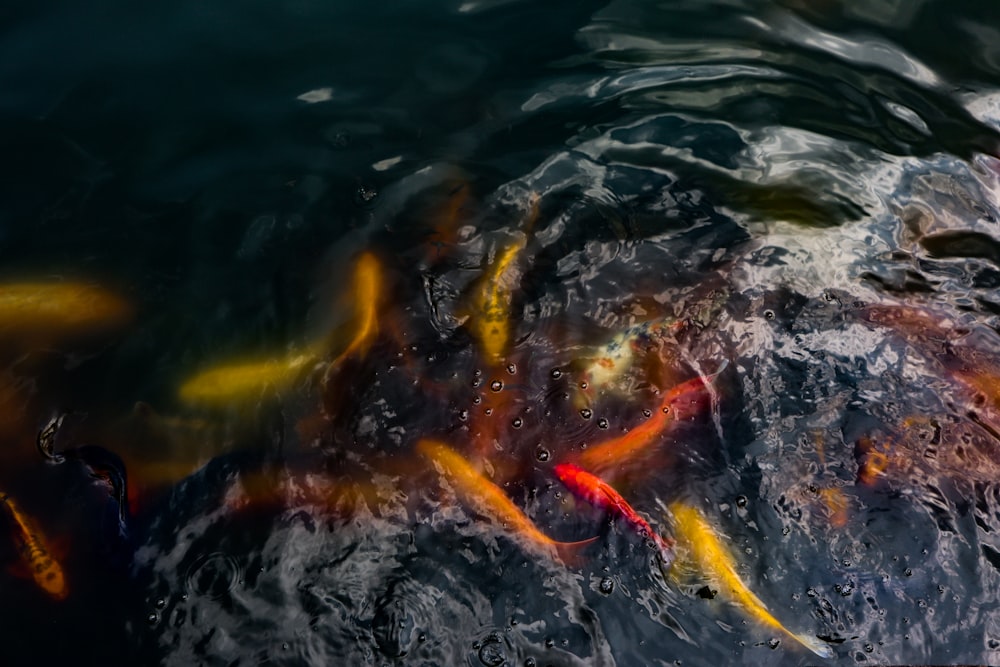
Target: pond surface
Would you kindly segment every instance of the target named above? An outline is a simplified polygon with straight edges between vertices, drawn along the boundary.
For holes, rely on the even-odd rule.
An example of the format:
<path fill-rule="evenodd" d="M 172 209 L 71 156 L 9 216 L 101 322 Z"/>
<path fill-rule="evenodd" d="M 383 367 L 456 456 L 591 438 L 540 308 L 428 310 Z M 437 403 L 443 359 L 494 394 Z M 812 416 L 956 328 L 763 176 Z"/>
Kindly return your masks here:
<path fill-rule="evenodd" d="M 0 41 L 0 564 L 2 664 L 323 665 L 618 665 L 999 664 L 1000 654 L 1000 7 L 992 2 L 863 0 L 530 2 L 486 0 L 362 3 L 178 2 L 93 6 L 56 1 L 7 9 Z"/>

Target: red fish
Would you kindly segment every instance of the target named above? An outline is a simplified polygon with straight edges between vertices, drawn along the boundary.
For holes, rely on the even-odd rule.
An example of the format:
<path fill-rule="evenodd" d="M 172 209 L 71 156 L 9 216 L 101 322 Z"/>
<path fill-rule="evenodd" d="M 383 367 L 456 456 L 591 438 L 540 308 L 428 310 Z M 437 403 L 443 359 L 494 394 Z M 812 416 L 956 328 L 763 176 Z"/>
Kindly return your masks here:
<path fill-rule="evenodd" d="M 691 417 L 706 404 L 710 396 L 707 389 L 723 369 L 709 376 L 699 376 L 675 386 L 666 392 L 660 405 L 647 420 L 624 435 L 606 441 L 588 450 L 579 456 L 579 463 L 585 468 L 599 472 L 610 467 L 629 460 L 658 439 L 671 422 Z"/>
<path fill-rule="evenodd" d="M 603 509 L 613 515 L 623 519 L 638 530 L 640 534 L 653 540 L 664 568 L 669 568 L 674 559 L 673 540 L 660 536 L 631 506 L 617 491 L 602 479 L 572 464 L 562 463 L 556 465 L 554 469 L 556 475 L 571 492 L 595 506 Z"/>

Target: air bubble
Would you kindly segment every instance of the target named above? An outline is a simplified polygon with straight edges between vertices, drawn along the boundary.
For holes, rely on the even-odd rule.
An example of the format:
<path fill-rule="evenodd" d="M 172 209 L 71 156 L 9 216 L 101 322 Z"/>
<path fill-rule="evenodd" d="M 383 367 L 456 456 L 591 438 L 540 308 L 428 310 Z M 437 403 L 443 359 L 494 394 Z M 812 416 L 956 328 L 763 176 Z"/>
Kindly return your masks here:
<path fill-rule="evenodd" d="M 609 577 L 605 577 L 600 580 L 599 587 L 600 592 L 606 595 L 610 595 L 614 589 L 614 581 Z"/>
<path fill-rule="evenodd" d="M 652 413 L 652 411 L 648 409 L 644 409 L 643 408 L 642 413 L 645 418 L 647 418 L 651 417 Z"/>
<path fill-rule="evenodd" d="M 503 388 L 503 382 L 500 380 L 493 380 L 490 385 L 490 389 L 494 392 L 500 392 Z"/>
<path fill-rule="evenodd" d="M 536 459 L 541 462 L 547 462 L 550 458 L 551 455 L 549 451 L 543 447 L 539 447 L 536 451 Z"/>
<path fill-rule="evenodd" d="M 512 418 L 511 424 L 513 428 L 517 429 L 521 428 L 523 424 L 523 420 L 521 418 L 517 417 L 513 419 Z"/>
<path fill-rule="evenodd" d="M 555 368 L 550 371 L 550 375 L 552 379 L 558 379 L 562 376 L 562 372 L 559 368 Z"/>
<path fill-rule="evenodd" d="M 609 427 L 609 423 L 607 419 L 606 418 L 602 418 L 597 421 L 599 428 L 603 429 L 607 429 Z"/>
<path fill-rule="evenodd" d="M 592 410 L 591 410 L 587 408 L 584 408 L 580 410 L 580 414 L 583 419 L 590 419 L 592 416 Z"/>
<path fill-rule="evenodd" d="M 744 495 L 738 495 L 735 500 L 737 507 L 741 508 L 745 508 L 748 503 L 748 498 Z"/>
<path fill-rule="evenodd" d="M 147 624 L 151 626 L 156 625 L 160 617 L 155 613 L 151 613 L 147 615 L 146 620 Z"/>
<path fill-rule="evenodd" d="M 780 644 L 780 640 L 776 638 L 772 638 L 767 641 L 767 646 L 773 650 L 778 648 Z"/>
<path fill-rule="evenodd" d="M 164 598 L 160 598 L 155 601 L 155 606 L 158 610 L 162 610 L 166 605 L 166 601 Z"/>
<path fill-rule="evenodd" d="M 765 310 L 764 313 L 764 317 L 768 320 L 773 320 L 775 317 L 775 312 L 772 310 Z"/>
<path fill-rule="evenodd" d="M 587 382 L 585 381 L 583 382 L 581 382 L 579 386 L 581 390 L 586 390 L 588 387 L 589 386 Z"/>
<path fill-rule="evenodd" d="M 507 366 L 507 372 L 511 375 L 515 375 L 517 371 L 517 368 L 515 364 L 512 363 Z"/>

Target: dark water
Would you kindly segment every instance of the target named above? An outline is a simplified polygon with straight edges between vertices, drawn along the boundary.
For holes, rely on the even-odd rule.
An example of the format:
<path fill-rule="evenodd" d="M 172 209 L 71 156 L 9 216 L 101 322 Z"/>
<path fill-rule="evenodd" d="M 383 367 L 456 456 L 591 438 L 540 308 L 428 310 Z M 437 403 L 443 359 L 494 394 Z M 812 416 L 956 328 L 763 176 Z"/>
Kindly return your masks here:
<path fill-rule="evenodd" d="M 33 331 L 8 312 L 1 332 L 0 485 L 31 516 L 66 572 L 68 597 L 55 601 L 23 574 L 12 520 L 0 540 L 1 664 L 325 665 L 1000 664 L 1000 232 L 1000 8 L 991 2 L 896 1 L 470 2 L 31 4 L 4 9 L 0 43 L 0 251 L 4 284 L 44 280 L 100 286 L 126 299 L 132 316 L 94 332 Z M 556 478 L 553 466 L 644 423 L 670 385 L 719 370 L 708 405 L 665 432 L 654 445 L 605 473 L 655 531 L 672 535 L 669 502 L 696 505 L 735 555 L 739 575 L 785 626 L 834 650 L 829 662 L 750 617 L 683 555 L 666 575 L 637 531 L 572 495 Z M 443 441 L 479 468 L 545 533 L 561 541 L 599 539 L 560 559 L 470 500 L 417 450 L 422 437 Z M 246 359 L 285 359 L 316 349 L 316 372 L 209 405 L 184 399 L 179 388 L 206 369 Z M 508 247 L 520 247 L 509 279 L 511 341 L 493 361 L 476 338 L 475 292 Z M 641 338 L 642 362 L 609 384 L 581 390 L 589 360 L 620 331 L 649 320 L 680 322 L 670 336 Z M 379 335 L 367 353 L 330 365 L 355 331 L 354 266 L 365 249 L 379 258 Z M 55 415 L 65 415 L 52 445 L 66 460 L 46 460 L 35 445 L 39 430 Z"/>

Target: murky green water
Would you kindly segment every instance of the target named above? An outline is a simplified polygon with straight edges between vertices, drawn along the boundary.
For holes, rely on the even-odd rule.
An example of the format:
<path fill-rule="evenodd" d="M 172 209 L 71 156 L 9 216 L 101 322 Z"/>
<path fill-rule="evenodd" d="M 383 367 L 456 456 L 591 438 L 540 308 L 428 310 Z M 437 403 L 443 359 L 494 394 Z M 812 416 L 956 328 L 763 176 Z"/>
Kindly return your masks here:
<path fill-rule="evenodd" d="M 1000 663 L 1000 319 L 1000 102 L 1000 11 L 989 2 L 522 2 L 459 2 L 88 5 L 55 2 L 7 10 L 0 45 L 0 490 L 6 497 L 0 544 L 2 664 L 327 665 L 965 664 Z M 789 632 L 760 620 L 704 558 L 678 515 L 694 506 L 731 556 L 735 574 Z M 561 479 L 567 462 L 601 476 L 663 540 L 677 542 L 666 563 L 642 525 L 606 497 L 588 496 Z M 30 574 L 44 551 L 65 573 L 65 590 L 49 592 Z"/>

